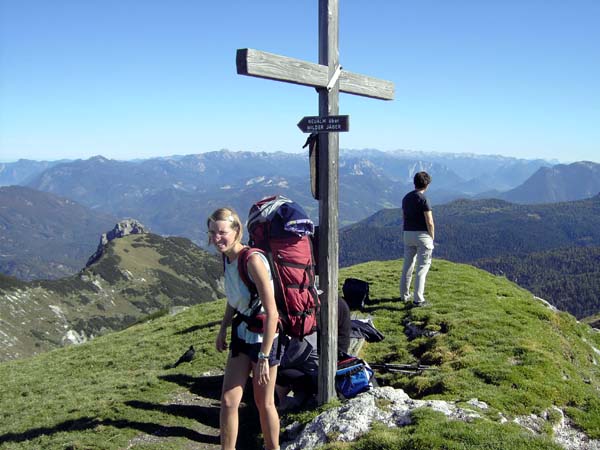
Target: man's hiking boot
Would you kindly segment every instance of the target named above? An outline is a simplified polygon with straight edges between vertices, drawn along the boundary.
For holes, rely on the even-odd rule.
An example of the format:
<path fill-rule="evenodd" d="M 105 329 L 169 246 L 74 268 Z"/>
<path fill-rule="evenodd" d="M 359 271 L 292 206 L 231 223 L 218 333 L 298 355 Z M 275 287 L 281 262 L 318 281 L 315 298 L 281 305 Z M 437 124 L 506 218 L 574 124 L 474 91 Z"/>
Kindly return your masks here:
<path fill-rule="evenodd" d="M 425 301 L 423 302 L 414 302 L 412 303 L 412 307 L 427 307 L 432 305 L 429 302 Z"/>

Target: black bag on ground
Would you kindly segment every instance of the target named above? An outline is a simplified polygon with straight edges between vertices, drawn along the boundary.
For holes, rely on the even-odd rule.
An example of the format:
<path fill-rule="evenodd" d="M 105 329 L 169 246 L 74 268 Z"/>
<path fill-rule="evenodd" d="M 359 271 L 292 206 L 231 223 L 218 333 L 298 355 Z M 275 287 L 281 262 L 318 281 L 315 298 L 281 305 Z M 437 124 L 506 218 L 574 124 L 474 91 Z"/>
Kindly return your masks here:
<path fill-rule="evenodd" d="M 344 282 L 342 290 L 343 290 L 343 296 L 351 310 L 363 309 L 365 305 L 369 300 L 369 283 L 360 279 L 352 278 L 347 278 Z"/>

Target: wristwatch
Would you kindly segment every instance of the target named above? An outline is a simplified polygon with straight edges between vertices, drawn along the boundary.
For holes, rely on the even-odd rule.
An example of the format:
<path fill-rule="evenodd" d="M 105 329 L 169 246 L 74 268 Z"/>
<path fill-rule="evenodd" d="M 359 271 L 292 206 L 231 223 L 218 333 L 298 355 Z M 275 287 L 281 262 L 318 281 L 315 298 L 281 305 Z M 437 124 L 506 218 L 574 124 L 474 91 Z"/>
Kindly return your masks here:
<path fill-rule="evenodd" d="M 269 359 L 269 355 L 264 353 L 261 351 L 259 351 L 258 355 L 258 359 L 261 360 L 267 360 Z"/>

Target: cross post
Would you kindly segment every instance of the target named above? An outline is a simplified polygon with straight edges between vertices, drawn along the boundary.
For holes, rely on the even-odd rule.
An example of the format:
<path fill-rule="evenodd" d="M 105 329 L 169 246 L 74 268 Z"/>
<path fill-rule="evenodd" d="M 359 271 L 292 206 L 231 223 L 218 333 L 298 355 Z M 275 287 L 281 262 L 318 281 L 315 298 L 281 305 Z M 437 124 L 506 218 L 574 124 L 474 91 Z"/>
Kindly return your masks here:
<path fill-rule="evenodd" d="M 394 97 L 394 86 L 392 82 L 352 73 L 342 70 L 339 63 L 339 21 L 338 0 L 319 0 L 319 63 L 317 64 L 251 49 L 239 49 L 236 56 L 237 74 L 246 75 L 314 87 L 318 90 L 319 102 L 319 116 L 337 115 L 339 111 L 339 92 L 392 101 Z M 320 298 L 321 302 L 318 395 L 319 404 L 324 404 L 336 397 L 335 384 L 335 377 L 337 366 L 338 259 L 339 255 L 338 234 L 338 219 L 339 133 L 335 132 L 319 133 L 319 149 L 318 186 L 320 195 L 319 204 L 319 262 L 319 287 L 323 292 Z"/>

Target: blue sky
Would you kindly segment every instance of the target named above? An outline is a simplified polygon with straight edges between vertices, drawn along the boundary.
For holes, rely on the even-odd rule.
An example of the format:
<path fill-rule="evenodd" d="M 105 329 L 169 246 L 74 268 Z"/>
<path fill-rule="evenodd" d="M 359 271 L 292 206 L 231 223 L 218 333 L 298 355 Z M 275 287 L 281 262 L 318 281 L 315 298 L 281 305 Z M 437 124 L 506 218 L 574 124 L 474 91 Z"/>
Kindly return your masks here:
<path fill-rule="evenodd" d="M 318 0 L 245 0 L 0 0 L 0 160 L 86 158 L 100 154 L 113 159 L 124 159 L 197 153 L 222 149 L 258 151 L 300 151 L 306 137 L 295 125 L 305 115 L 318 115 L 317 94 L 312 88 L 236 75 L 235 49 L 247 47 L 314 62 L 318 61 Z M 600 161 L 600 0 L 426 0 L 420 1 L 340 0 L 340 61 L 345 70 L 394 81 L 397 98 L 390 102 L 340 94 L 340 114 L 350 115 L 350 132 L 340 134 L 340 148 L 374 148 L 505 155 L 514 157 L 555 159 L 564 162 L 583 160 Z"/>

